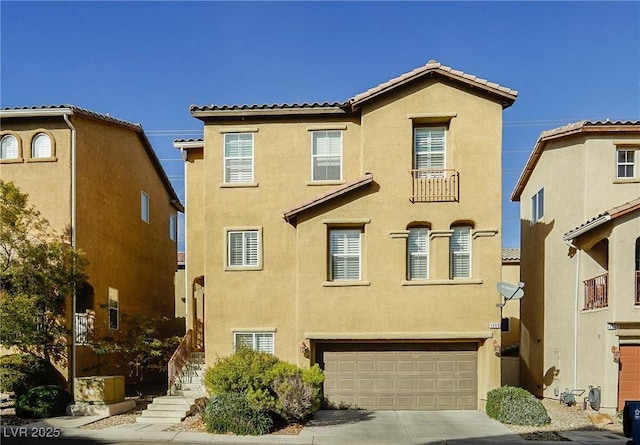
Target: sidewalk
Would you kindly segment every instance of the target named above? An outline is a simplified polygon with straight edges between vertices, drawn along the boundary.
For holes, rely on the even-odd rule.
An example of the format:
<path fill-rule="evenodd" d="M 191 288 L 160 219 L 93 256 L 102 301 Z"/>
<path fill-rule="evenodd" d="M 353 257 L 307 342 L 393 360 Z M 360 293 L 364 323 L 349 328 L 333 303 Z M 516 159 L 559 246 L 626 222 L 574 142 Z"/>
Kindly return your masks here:
<path fill-rule="evenodd" d="M 34 438 L 34 433 L 47 434 L 53 437 L 87 443 L 130 443 L 134 442 L 198 444 L 203 443 L 236 445 L 240 444 L 293 445 L 465 445 L 473 444 L 496 445 L 514 444 L 557 445 L 557 441 L 526 441 L 499 423 L 487 418 L 483 413 L 469 411 L 424 413 L 387 411 L 319 411 L 298 436 L 277 435 L 251 436 L 217 435 L 203 432 L 174 432 L 164 431 L 172 424 L 126 424 L 98 430 L 84 429 L 79 427 L 104 418 L 100 416 L 72 417 L 68 416 L 49 419 L 23 426 L 3 426 L 0 436 L 2 444 L 25 443 L 23 439 Z M 627 439 L 610 432 L 570 431 L 561 434 L 574 444 L 591 445 L 626 445 Z"/>

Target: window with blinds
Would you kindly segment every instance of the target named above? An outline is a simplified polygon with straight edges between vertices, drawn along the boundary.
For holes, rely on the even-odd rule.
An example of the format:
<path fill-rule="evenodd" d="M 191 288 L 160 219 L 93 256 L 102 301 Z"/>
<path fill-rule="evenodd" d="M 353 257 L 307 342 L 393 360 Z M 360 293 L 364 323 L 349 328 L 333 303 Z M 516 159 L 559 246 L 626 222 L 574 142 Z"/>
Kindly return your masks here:
<path fill-rule="evenodd" d="M 234 334 L 234 347 L 235 351 L 244 348 L 248 348 L 260 352 L 264 352 L 272 354 L 275 354 L 274 341 L 274 332 L 238 332 Z"/>
<path fill-rule="evenodd" d="M 254 137 L 253 133 L 229 133 L 224 135 L 224 183 L 252 183 L 254 180 Z"/>
<path fill-rule="evenodd" d="M 330 231 L 330 281 L 336 281 L 345 280 L 356 281 L 361 279 L 361 229 L 334 229 Z"/>
<path fill-rule="evenodd" d="M 0 144 L 0 159 L 17 159 L 19 154 L 18 145 L 18 141 L 16 137 L 12 135 L 6 135 L 2 137 Z"/>
<path fill-rule="evenodd" d="M 428 250 L 429 230 L 426 228 L 410 228 L 407 243 L 407 258 L 408 270 L 407 272 L 409 280 L 424 280 L 428 279 L 428 268 L 429 264 L 428 259 Z"/>
<path fill-rule="evenodd" d="M 42 133 L 38 133 L 34 138 L 32 142 L 32 158 L 48 158 L 52 157 L 51 146 L 51 140 L 48 134 Z"/>
<path fill-rule="evenodd" d="M 471 227 L 467 226 L 455 226 L 450 240 L 450 262 L 451 278 L 471 278 Z"/>
<path fill-rule="evenodd" d="M 259 234 L 258 230 L 248 230 L 246 231 L 228 231 L 227 234 L 228 238 L 227 242 L 228 248 L 228 266 L 259 266 Z"/>
<path fill-rule="evenodd" d="M 432 175 L 443 175 L 445 167 L 445 148 L 446 144 L 445 137 L 445 127 L 440 127 L 436 128 L 414 128 L 414 164 L 413 168 L 417 170 L 429 170 L 424 174 Z"/>
<path fill-rule="evenodd" d="M 342 180 L 342 131 L 314 131 L 312 134 L 312 181 L 335 180 Z"/>

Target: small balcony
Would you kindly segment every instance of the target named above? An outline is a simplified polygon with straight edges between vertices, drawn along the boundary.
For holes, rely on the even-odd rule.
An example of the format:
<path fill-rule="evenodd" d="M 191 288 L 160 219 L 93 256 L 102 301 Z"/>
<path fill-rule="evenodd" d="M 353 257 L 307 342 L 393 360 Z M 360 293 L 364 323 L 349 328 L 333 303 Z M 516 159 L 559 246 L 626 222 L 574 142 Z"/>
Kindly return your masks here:
<path fill-rule="evenodd" d="M 587 310 L 608 307 L 608 272 L 599 276 L 584 281 L 585 289 L 584 287 L 585 295 L 585 299 L 584 310 Z"/>
<path fill-rule="evenodd" d="M 458 171 L 450 169 L 416 169 L 411 171 L 412 179 L 412 193 L 410 201 L 414 203 L 419 202 L 455 202 L 459 201 L 459 175 Z"/>

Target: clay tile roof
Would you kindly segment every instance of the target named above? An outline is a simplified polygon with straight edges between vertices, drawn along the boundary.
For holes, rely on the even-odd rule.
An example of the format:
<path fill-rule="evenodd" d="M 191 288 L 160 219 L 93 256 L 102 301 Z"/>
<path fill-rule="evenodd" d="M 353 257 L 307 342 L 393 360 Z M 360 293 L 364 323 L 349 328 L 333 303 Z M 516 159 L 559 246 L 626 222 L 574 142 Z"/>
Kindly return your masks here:
<path fill-rule="evenodd" d="M 580 133 L 618 131 L 622 130 L 632 132 L 640 132 L 640 121 L 636 121 L 628 120 L 624 121 L 596 120 L 584 120 L 572 123 L 554 129 L 543 131 L 540 135 L 515 186 L 511 196 L 511 201 L 520 201 L 520 196 L 538 161 L 543 151 L 547 141 L 556 139 Z"/>
<path fill-rule="evenodd" d="M 312 199 L 306 202 L 283 211 L 284 219 L 288 222 L 290 222 L 296 218 L 300 213 L 318 205 L 324 203 L 353 190 L 357 189 L 372 182 L 374 176 L 370 173 L 366 173 L 364 176 L 353 181 L 347 183 L 322 195 Z"/>
<path fill-rule="evenodd" d="M 345 103 L 333 102 L 328 102 L 318 103 L 320 102 L 308 103 L 294 103 L 290 104 L 286 103 L 278 104 L 255 104 L 233 105 L 205 105 L 201 106 L 195 105 L 191 105 L 189 109 L 191 113 L 205 111 L 237 111 L 260 110 L 300 109 L 332 108 L 337 107 L 344 107 Z"/>
<path fill-rule="evenodd" d="M 185 262 L 186 255 L 185 252 L 177 252 L 177 262 L 180 264 L 184 264 Z"/>
<path fill-rule="evenodd" d="M 430 60 L 427 64 L 380 84 L 379 85 L 353 97 L 348 101 L 352 106 L 357 108 L 360 104 L 389 90 L 430 73 L 436 73 L 483 89 L 503 96 L 503 106 L 509 106 L 514 102 L 518 92 L 514 90 L 461 71 L 453 69 L 434 60 Z"/>
<path fill-rule="evenodd" d="M 519 263 L 520 261 L 520 249 L 518 248 L 503 248 L 502 251 L 502 262 L 505 263 Z"/>
<path fill-rule="evenodd" d="M 575 238 L 611 220 L 619 217 L 636 210 L 640 209 L 640 197 L 618 206 L 612 208 L 593 217 L 579 226 L 565 233 L 563 237 L 564 240 L 570 240 Z"/>

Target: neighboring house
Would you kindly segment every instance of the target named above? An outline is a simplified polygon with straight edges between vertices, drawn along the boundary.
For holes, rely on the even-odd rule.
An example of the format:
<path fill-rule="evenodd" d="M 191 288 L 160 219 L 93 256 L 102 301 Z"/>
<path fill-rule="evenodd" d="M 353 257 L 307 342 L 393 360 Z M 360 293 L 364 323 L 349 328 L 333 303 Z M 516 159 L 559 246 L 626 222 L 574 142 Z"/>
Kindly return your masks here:
<path fill-rule="evenodd" d="M 330 402 L 370 408 L 405 409 L 483 409 L 487 391 L 500 385 L 500 360 L 492 342 L 501 339 L 498 283 L 501 279 L 501 193 L 502 113 L 516 100 L 517 92 L 433 61 L 340 103 L 216 106 L 191 106 L 191 115 L 204 122 L 204 139 L 174 142 L 186 155 L 187 284 L 196 299 L 204 299 L 204 319 L 189 319 L 189 328 L 204 320 L 206 363 L 246 346 L 276 354 L 281 359 L 304 366 L 319 364 L 325 371 L 324 395 Z"/>
<path fill-rule="evenodd" d="M 640 300 L 638 296 L 640 252 L 640 122 L 600 122 L 582 121 L 542 133 L 512 194 L 512 200 L 521 202 L 521 279 L 525 284 L 525 296 L 521 302 L 521 382 L 538 396 L 557 397 L 566 390 L 585 390 L 585 397 L 591 386 L 601 388 L 601 408 L 608 410 L 621 410 L 626 399 L 640 399 Z"/>
<path fill-rule="evenodd" d="M 186 303 L 185 264 L 185 252 L 178 252 L 177 257 L 177 268 L 174 281 L 175 287 L 175 318 L 182 318 L 186 320 Z"/>
<path fill-rule="evenodd" d="M 502 332 L 501 352 L 502 362 L 502 385 L 519 386 L 519 353 L 520 331 L 520 300 L 516 299 L 504 303 L 502 311 L 502 324 L 501 328 Z M 516 286 L 520 281 L 520 248 L 502 248 L 502 281 Z"/>
<path fill-rule="evenodd" d="M 0 111 L 0 166 L 3 181 L 12 181 L 24 192 L 28 193 L 30 201 L 59 233 L 71 228 L 72 245 L 86 253 L 89 264 L 86 271 L 89 277 L 85 290 L 77 294 L 75 311 L 69 298 L 67 314 L 75 312 L 77 353 L 76 368 L 78 376 L 95 374 L 96 357 L 85 345 L 93 335 L 98 337 L 121 328 L 123 315 L 141 314 L 174 318 L 174 275 L 176 270 L 177 234 L 177 215 L 182 206 L 141 126 L 70 105 L 23 108 L 5 108 Z M 72 326 L 72 318 L 68 316 L 68 325 Z"/>

